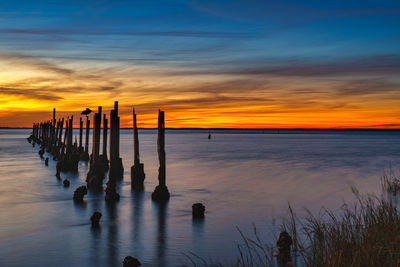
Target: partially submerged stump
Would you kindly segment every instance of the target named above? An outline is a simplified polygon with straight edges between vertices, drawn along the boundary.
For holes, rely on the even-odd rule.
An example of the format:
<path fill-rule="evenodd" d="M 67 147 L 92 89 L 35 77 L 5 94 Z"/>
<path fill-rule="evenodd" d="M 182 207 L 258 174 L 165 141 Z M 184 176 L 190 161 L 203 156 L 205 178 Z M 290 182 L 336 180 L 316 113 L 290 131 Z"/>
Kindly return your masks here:
<path fill-rule="evenodd" d="M 38 154 L 40 155 L 40 159 L 41 157 L 42 159 L 45 152 L 43 148 L 41 148 L 38 152 Z"/>
<path fill-rule="evenodd" d="M 138 259 L 131 256 L 127 256 L 123 261 L 123 267 L 137 267 L 141 266 L 141 264 L 139 260 Z"/>
<path fill-rule="evenodd" d="M 157 186 L 152 194 L 152 200 L 159 202 L 165 202 L 169 200 L 170 196 L 168 189 L 166 185 L 166 170 L 165 147 L 165 128 L 164 115 L 164 111 L 159 110 L 158 123 L 158 145 L 159 165 L 160 163 L 159 170 L 159 176 L 158 174 L 159 185 Z"/>
<path fill-rule="evenodd" d="M 66 178 L 63 182 L 64 187 L 69 187 L 70 185 L 70 181 L 67 179 Z"/>
<path fill-rule="evenodd" d="M 88 194 L 87 193 L 87 187 L 85 186 L 81 186 L 79 187 L 74 191 L 74 195 L 73 197 L 74 201 L 82 202 L 84 198 L 84 195 Z"/>
<path fill-rule="evenodd" d="M 47 156 L 45 160 L 45 165 L 48 166 L 49 158 Z"/>
<path fill-rule="evenodd" d="M 285 231 L 282 231 L 279 236 L 277 243 L 278 251 L 278 256 L 277 254 L 278 262 L 279 266 L 283 266 L 281 267 L 287 266 L 287 264 L 291 262 L 291 251 L 292 239 L 289 234 Z"/>
<path fill-rule="evenodd" d="M 134 107 L 133 110 L 133 128 L 134 156 L 134 164 L 131 168 L 131 185 L 134 190 L 143 190 L 144 188 L 144 181 L 145 177 L 144 168 L 144 164 L 140 162 L 139 149 L 138 128 L 137 130 L 136 115 Z"/>
<path fill-rule="evenodd" d="M 192 206 L 192 217 L 196 219 L 202 219 L 204 218 L 205 210 L 205 206 L 201 203 L 194 203 Z"/>
<path fill-rule="evenodd" d="M 96 211 L 97 212 L 94 212 L 90 218 L 92 227 L 95 228 L 99 227 L 100 226 L 99 224 L 100 218 L 101 220 L 102 214 L 100 212 Z"/>

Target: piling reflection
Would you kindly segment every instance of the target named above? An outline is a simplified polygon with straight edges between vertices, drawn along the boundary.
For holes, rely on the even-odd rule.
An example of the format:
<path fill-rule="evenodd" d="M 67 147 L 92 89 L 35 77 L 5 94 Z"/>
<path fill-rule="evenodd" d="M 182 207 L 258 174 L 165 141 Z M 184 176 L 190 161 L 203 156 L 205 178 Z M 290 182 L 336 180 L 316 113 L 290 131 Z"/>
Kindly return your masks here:
<path fill-rule="evenodd" d="M 144 225 L 143 218 L 143 214 L 145 194 L 143 191 L 135 191 L 133 192 L 132 203 L 133 208 L 132 215 L 132 220 L 133 224 L 132 229 L 132 236 L 133 252 L 132 250 L 133 255 L 135 255 L 139 257 L 141 256 L 141 248 L 143 248 L 142 239 L 142 226 Z"/>
<path fill-rule="evenodd" d="M 101 224 L 102 226 L 101 222 L 99 227 L 91 227 L 91 233 L 90 254 L 90 264 L 93 266 L 97 266 L 101 265 L 101 256 L 100 251 L 102 238 L 101 237 Z M 100 211 L 103 205 L 103 194 L 98 192 L 94 192 L 90 194 L 94 196 L 93 197 L 90 202 L 91 206 L 91 212 L 89 215 L 94 212 L 96 211 Z M 89 222 L 89 217 L 88 220 Z"/>
<path fill-rule="evenodd" d="M 165 259 L 167 244 L 167 228 L 166 224 L 168 208 L 169 202 L 160 203 L 154 202 L 153 203 L 153 209 L 156 214 L 157 220 L 157 237 L 155 241 L 154 247 L 156 248 L 156 254 L 154 257 L 154 261 L 157 267 L 158 266 L 166 266 L 166 259 Z"/>
<path fill-rule="evenodd" d="M 107 246 L 108 255 L 107 259 L 109 264 L 109 266 L 114 266 L 116 262 L 120 262 L 119 255 L 119 245 L 118 247 L 119 241 L 117 220 L 118 218 L 118 207 L 117 203 L 107 203 L 106 206 L 108 221 Z"/>
<path fill-rule="evenodd" d="M 204 256 L 204 232 L 205 218 L 201 219 L 192 218 L 192 249 L 200 256 Z"/>

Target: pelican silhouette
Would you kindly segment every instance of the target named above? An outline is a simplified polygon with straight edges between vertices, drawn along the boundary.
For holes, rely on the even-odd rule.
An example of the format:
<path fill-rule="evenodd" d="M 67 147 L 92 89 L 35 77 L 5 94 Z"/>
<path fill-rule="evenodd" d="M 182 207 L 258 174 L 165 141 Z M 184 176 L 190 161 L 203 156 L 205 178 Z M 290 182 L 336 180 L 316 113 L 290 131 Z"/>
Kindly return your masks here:
<path fill-rule="evenodd" d="M 91 109 L 87 108 L 85 108 L 87 109 L 83 111 L 82 110 L 81 115 L 88 115 L 93 111 Z"/>

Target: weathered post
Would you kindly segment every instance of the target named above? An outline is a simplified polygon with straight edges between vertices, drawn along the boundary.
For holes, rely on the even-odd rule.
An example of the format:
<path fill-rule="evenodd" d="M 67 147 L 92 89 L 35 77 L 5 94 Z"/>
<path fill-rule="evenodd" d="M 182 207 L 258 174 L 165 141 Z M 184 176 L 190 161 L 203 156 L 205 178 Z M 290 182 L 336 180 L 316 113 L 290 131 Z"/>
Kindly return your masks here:
<path fill-rule="evenodd" d="M 288 266 L 288 263 L 292 262 L 291 261 L 291 251 L 292 239 L 289 234 L 285 231 L 282 231 L 279 236 L 279 238 L 277 242 L 278 252 L 278 253 L 277 257 L 279 266 L 282 267 Z"/>
<path fill-rule="evenodd" d="M 101 126 L 101 113 L 102 109 L 99 105 L 98 112 L 93 115 L 93 138 L 92 153 L 90 161 L 90 168 L 86 180 L 88 188 L 98 190 L 102 189 L 104 176 L 104 169 L 103 169 L 99 159 L 100 140 Z"/>
<path fill-rule="evenodd" d="M 159 170 L 158 179 L 160 184 L 157 186 L 152 194 L 152 199 L 159 202 L 164 202 L 168 200 L 170 196 L 168 189 L 166 185 L 166 169 L 165 146 L 165 126 L 164 111 L 159 110 L 158 123 L 158 145 L 159 165 L 160 163 Z"/>
<path fill-rule="evenodd" d="M 62 135 L 64 122 L 64 118 L 62 118 L 60 127 L 59 138 L 58 136 L 59 143 L 58 141 L 60 147 L 62 140 Z"/>
<path fill-rule="evenodd" d="M 89 143 L 89 137 L 90 125 L 90 121 L 87 115 L 86 118 L 86 129 L 85 142 L 85 146 L 84 151 L 81 155 L 80 160 L 84 161 L 88 161 L 89 159 L 88 149 Z"/>
<path fill-rule="evenodd" d="M 110 167 L 109 176 L 113 178 L 119 179 L 123 179 L 123 173 L 124 169 L 123 168 L 122 160 L 119 156 L 119 142 L 120 136 L 119 132 L 120 128 L 120 119 L 118 115 L 118 101 L 115 101 L 114 106 L 114 110 L 111 110 L 110 115 Z"/>
<path fill-rule="evenodd" d="M 109 168 L 109 161 L 107 155 L 107 137 L 108 125 L 108 121 L 106 117 L 106 114 L 104 114 L 103 117 L 103 142 L 102 155 L 100 155 L 101 164 L 103 165 L 104 170 L 108 170 Z"/>
<path fill-rule="evenodd" d="M 110 111 L 110 159 L 109 180 L 107 184 L 105 200 L 111 202 L 118 201 L 120 197 L 116 190 L 116 179 L 123 179 L 123 169 L 122 160 L 119 156 L 119 129 L 120 123 L 118 113 L 118 101 L 115 101 L 114 105 L 114 109 Z"/>
<path fill-rule="evenodd" d="M 67 153 L 71 153 L 72 149 L 73 135 L 73 116 L 71 116 L 71 118 L 69 120 L 67 141 Z"/>
<path fill-rule="evenodd" d="M 135 109 L 133 107 L 133 132 L 134 154 L 134 164 L 131 168 L 131 187 L 136 190 L 143 190 L 144 188 L 144 181 L 145 177 L 144 168 L 144 164 L 140 163 L 139 146 L 138 132 L 137 125 Z"/>
<path fill-rule="evenodd" d="M 81 117 L 80 118 L 80 122 L 79 137 L 79 145 L 78 150 L 79 154 L 82 154 L 83 152 L 82 135 L 83 137 L 83 121 Z"/>

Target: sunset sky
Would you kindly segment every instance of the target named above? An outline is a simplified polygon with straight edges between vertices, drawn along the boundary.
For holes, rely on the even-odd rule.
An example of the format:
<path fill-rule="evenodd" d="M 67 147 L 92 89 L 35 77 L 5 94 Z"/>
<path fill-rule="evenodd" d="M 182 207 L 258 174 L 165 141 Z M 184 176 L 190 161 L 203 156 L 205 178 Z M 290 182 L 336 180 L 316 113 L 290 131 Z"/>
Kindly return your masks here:
<path fill-rule="evenodd" d="M 357 127 L 400 128 L 400 1 L 319 1 L 261 1 L 245 0 L 212 1 L 206 0 L 188 1 L 115 1 L 61 1 L 1 0 L 0 5 L 0 126 L 17 127 L 30 127 L 32 122 L 49 119 L 55 106 L 58 116 L 76 115 L 87 107 L 95 110 L 100 104 L 108 115 L 114 100 L 119 100 L 122 127 L 131 127 L 131 108 L 135 105 L 139 127 L 156 127 L 158 107 L 166 111 L 166 127 L 309 128 L 349 128 Z"/>

